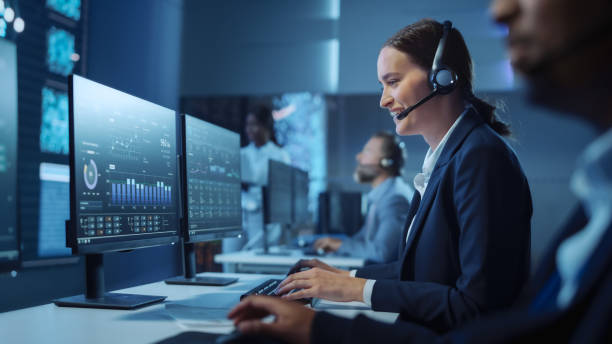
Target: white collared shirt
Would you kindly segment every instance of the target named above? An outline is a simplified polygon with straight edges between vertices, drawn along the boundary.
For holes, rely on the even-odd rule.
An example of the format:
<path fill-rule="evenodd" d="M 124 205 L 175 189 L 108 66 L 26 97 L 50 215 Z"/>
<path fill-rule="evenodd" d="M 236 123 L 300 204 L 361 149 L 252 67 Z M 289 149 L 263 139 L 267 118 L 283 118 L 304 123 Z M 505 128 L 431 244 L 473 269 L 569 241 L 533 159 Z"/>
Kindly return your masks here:
<path fill-rule="evenodd" d="M 432 173 L 448 139 L 461 120 L 464 116 L 465 112 L 463 112 L 455 121 L 446 133 L 438 145 L 435 150 L 432 151 L 430 146 L 427 152 L 422 166 L 422 172 L 417 174 L 414 178 L 413 182 L 416 190 L 420 193 L 422 199 Z"/>
<path fill-rule="evenodd" d="M 275 144 L 271 141 L 269 141 L 260 147 L 256 147 L 253 142 L 241 149 L 241 176 L 243 181 L 259 185 L 267 185 L 268 169 L 268 160 L 273 160 L 289 164 L 290 162 L 290 158 L 287 152 Z"/>
<path fill-rule="evenodd" d="M 579 159 L 578 168 L 573 175 L 570 184 L 573 193 L 580 199 L 589 220 L 586 226 L 580 231 L 564 240 L 558 248 L 556 258 L 557 267 L 561 280 L 561 288 L 557 297 L 557 306 L 562 309 L 570 305 L 578 289 L 580 282 L 580 273 L 597 247 L 600 240 L 612 223 L 612 128 L 587 147 Z"/>
<path fill-rule="evenodd" d="M 458 125 L 465 114 L 465 110 L 455 121 L 446 133 L 434 151 L 432 151 L 430 146 L 427 152 L 422 167 L 422 172 L 417 174 L 414 178 L 413 182 L 416 190 L 419 192 L 422 200 L 430 178 L 433 171 L 449 137 Z M 405 240 L 407 242 L 416 216 L 414 216 L 406 235 Z"/>

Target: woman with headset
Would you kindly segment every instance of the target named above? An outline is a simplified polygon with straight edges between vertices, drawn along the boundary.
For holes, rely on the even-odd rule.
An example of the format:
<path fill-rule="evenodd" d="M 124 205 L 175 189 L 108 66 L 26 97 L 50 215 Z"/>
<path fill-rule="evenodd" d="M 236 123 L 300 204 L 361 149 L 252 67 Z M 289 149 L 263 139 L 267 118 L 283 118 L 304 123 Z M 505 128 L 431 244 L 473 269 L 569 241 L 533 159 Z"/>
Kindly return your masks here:
<path fill-rule="evenodd" d="M 401 313 L 399 319 L 413 321 L 427 326 L 438 332 L 445 332 L 458 325 L 485 312 L 510 306 L 519 294 L 529 274 L 530 258 L 530 223 L 532 207 L 529 187 L 516 155 L 502 137 L 510 134 L 509 127 L 496 117 L 493 106 L 474 96 L 472 86 L 472 62 L 462 35 L 447 22 L 442 24 L 432 20 L 422 20 L 400 30 L 385 43 L 378 56 L 378 77 L 382 87 L 380 106 L 388 110 L 392 117 L 399 135 L 421 135 L 429 146 L 421 172 L 414 177 L 415 193 L 400 243 L 400 259 L 394 263 L 372 265 L 353 271 L 336 269 L 316 260 L 301 261 L 298 266 L 312 269 L 289 275 L 280 285 L 278 293 L 288 300 L 312 297 L 341 301 L 361 301 L 372 306 L 372 310 Z M 301 290 L 287 295 L 293 288 Z"/>

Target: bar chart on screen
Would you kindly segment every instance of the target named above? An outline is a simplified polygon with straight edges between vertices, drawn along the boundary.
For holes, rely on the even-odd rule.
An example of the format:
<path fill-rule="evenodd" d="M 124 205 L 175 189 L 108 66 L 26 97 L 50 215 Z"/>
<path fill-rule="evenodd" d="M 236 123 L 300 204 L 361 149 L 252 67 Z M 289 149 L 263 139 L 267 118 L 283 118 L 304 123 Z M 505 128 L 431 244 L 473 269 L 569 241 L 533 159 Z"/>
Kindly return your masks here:
<path fill-rule="evenodd" d="M 174 191 L 168 181 L 160 180 L 155 180 L 149 176 L 146 178 L 137 178 L 109 179 L 109 185 L 110 189 L 109 193 L 110 199 L 109 206 L 140 207 L 145 207 L 149 206 L 156 207 L 164 207 L 172 205 L 172 195 Z"/>

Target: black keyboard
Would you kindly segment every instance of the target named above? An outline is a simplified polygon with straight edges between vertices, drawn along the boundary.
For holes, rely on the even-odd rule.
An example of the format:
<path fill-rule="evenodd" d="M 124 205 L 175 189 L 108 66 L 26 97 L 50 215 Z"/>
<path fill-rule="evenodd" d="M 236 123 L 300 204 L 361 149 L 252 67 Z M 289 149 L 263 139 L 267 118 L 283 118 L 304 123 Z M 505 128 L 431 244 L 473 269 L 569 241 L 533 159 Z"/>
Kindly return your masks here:
<path fill-rule="evenodd" d="M 241 295 L 240 300 L 252 295 L 278 296 L 275 292 L 278 286 L 283 280 L 281 279 L 270 279 L 258 285 L 244 294 Z M 305 299 L 295 300 L 306 304 L 309 304 L 313 301 L 310 297 Z M 289 295 L 290 294 L 298 290 L 296 289 L 289 291 Z"/>
<path fill-rule="evenodd" d="M 252 295 L 259 295 L 276 296 L 275 291 L 277 287 L 283 280 L 277 279 L 271 279 L 263 282 L 247 292 L 240 297 L 241 300 L 246 297 Z"/>

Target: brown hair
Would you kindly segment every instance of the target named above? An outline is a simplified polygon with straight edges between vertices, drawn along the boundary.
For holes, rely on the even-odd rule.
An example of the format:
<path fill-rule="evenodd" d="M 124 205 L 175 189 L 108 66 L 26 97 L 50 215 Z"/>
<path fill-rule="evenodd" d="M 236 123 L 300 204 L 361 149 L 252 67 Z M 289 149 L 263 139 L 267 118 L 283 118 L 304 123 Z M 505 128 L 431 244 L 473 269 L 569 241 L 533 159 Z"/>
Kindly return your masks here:
<path fill-rule="evenodd" d="M 473 66 L 471 57 L 461 33 L 457 29 L 453 28 L 447 39 L 442 60 L 444 64 L 457 73 L 459 81 L 458 87 L 466 101 L 470 102 L 491 128 L 502 136 L 511 136 L 511 131 L 509 125 L 499 119 L 495 112 L 496 106 L 490 104 L 474 95 L 472 86 L 473 76 Z M 424 19 L 403 28 L 386 41 L 383 47 L 391 47 L 410 56 L 416 64 L 427 70 L 431 69 L 436 49 L 443 32 L 443 25 L 431 19 Z"/>

